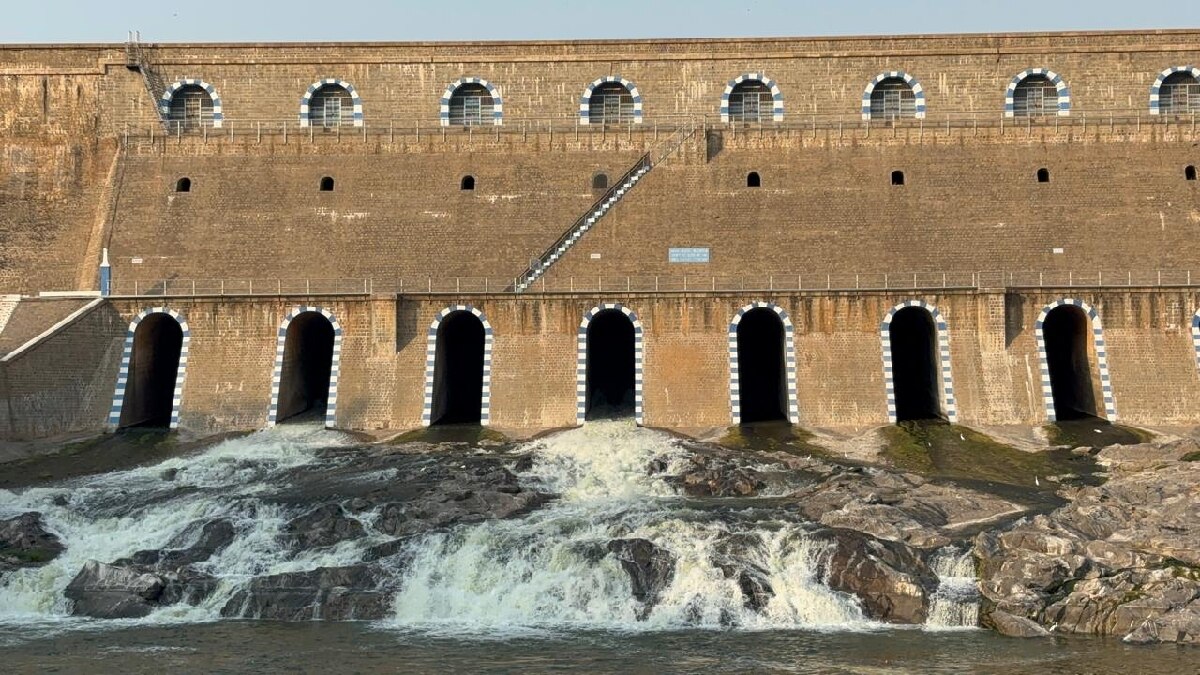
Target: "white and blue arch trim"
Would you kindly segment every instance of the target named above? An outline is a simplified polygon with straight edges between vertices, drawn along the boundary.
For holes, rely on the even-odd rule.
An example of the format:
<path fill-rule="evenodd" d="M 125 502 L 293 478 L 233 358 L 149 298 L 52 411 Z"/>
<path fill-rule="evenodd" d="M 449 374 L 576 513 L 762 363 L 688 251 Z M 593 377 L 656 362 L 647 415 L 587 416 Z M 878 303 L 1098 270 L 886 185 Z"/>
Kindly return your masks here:
<path fill-rule="evenodd" d="M 799 424 L 799 416 L 797 386 L 797 370 L 793 323 L 785 310 L 777 305 L 762 301 L 749 304 L 739 309 L 731 321 L 728 331 L 728 346 L 730 377 L 729 390 L 732 422 L 735 426 L 741 423 L 740 389 L 740 373 L 737 338 L 740 322 L 748 312 L 758 309 L 767 309 L 776 313 L 784 328 L 784 352 L 788 423 Z"/>
<path fill-rule="evenodd" d="M 898 420 L 894 376 L 894 365 L 891 336 L 891 324 L 896 314 L 902 310 L 909 308 L 919 308 L 929 313 L 935 327 L 938 347 L 940 394 L 942 410 L 949 422 L 958 423 L 958 415 L 953 383 L 948 324 L 935 305 L 919 300 L 910 300 L 894 306 L 885 316 L 880 325 L 883 361 L 884 377 L 889 422 L 895 424 Z"/>
<path fill-rule="evenodd" d="M 281 322 L 277 332 L 277 344 L 275 360 L 271 383 L 271 399 L 268 414 L 267 427 L 274 427 L 278 421 L 279 400 L 287 333 L 290 325 L 296 318 L 307 313 L 317 313 L 330 322 L 334 332 L 334 336 L 331 359 L 331 365 L 325 424 L 325 428 L 334 428 L 336 424 L 336 412 L 343 330 L 341 325 L 332 312 L 324 308 L 313 306 L 297 306 L 290 310 Z"/>
<path fill-rule="evenodd" d="M 362 100 L 357 91 L 350 83 L 336 78 L 324 78 L 310 85 L 300 100 L 299 122 L 301 127 L 309 127 L 311 123 L 311 116 L 310 103 L 316 92 L 325 87 L 341 87 L 351 96 L 353 108 L 353 126 L 362 127 L 364 122 Z"/>
<path fill-rule="evenodd" d="M 599 314 L 606 311 L 618 311 L 625 315 L 634 327 L 634 369 L 635 421 L 638 426 L 644 425 L 643 394 L 643 327 L 635 312 L 619 303 L 603 303 L 588 310 L 584 315 L 577 333 L 577 368 L 576 373 L 577 395 L 577 425 L 582 425 L 586 421 L 588 388 L 587 383 L 588 354 L 587 345 L 588 332 L 591 321 Z"/>
<path fill-rule="evenodd" d="M 502 125 L 503 121 L 503 105 L 502 98 L 496 86 L 484 79 L 473 77 L 463 77 L 449 84 L 446 88 L 440 100 L 439 117 L 441 126 L 450 126 L 450 100 L 454 93 L 461 87 L 468 84 L 478 84 L 487 89 L 493 101 L 492 123 L 497 126 Z"/>
<path fill-rule="evenodd" d="M 197 86 L 207 92 L 212 102 L 212 127 L 217 128 L 223 127 L 223 109 L 221 99 L 214 86 L 200 79 L 190 78 L 185 78 L 176 81 L 166 88 L 159 101 L 160 120 L 168 120 L 172 101 L 178 90 L 188 86 Z"/>
<path fill-rule="evenodd" d="M 1198 369 L 1200 369 L 1200 311 L 1197 311 L 1193 316 L 1191 324 L 1191 329 L 1193 345 L 1196 356 Z"/>
<path fill-rule="evenodd" d="M 1038 351 L 1043 399 L 1048 422 L 1054 422 L 1057 418 L 1049 369 L 1044 332 L 1044 322 L 1051 311 L 1063 306 L 1072 306 L 1080 309 L 1088 316 L 1092 328 L 1093 338 L 1101 384 L 1106 419 L 1111 422 L 1117 421 L 1117 412 L 1108 368 L 1106 347 L 1101 320 L 1096 309 L 1080 299 L 1065 298 L 1050 303 L 1043 308 L 1035 323 L 1035 335 Z"/>
<path fill-rule="evenodd" d="M 904 81 L 912 90 L 915 100 L 915 118 L 922 119 L 926 116 L 926 99 L 923 87 L 915 77 L 903 71 L 887 71 L 879 74 L 869 82 L 864 91 L 861 103 L 861 111 L 862 119 L 869 121 L 871 117 L 871 97 L 876 87 L 885 80 L 898 79 Z"/>
<path fill-rule="evenodd" d="M 481 426 L 488 426 L 490 421 L 491 375 L 494 331 L 492 326 L 481 311 L 473 306 L 460 304 L 447 307 L 441 310 L 432 322 L 428 330 L 425 369 L 422 425 L 427 427 L 432 424 L 432 412 L 436 365 L 438 333 L 442 322 L 451 315 L 458 312 L 468 312 L 479 320 L 484 330 L 484 344 L 480 422 Z"/>
<path fill-rule="evenodd" d="M 772 97 L 772 121 L 777 122 L 783 121 L 784 111 L 784 102 L 782 93 L 776 82 L 760 72 L 742 74 L 730 81 L 722 94 L 719 110 L 720 118 L 723 123 L 729 122 L 729 103 L 730 97 L 737 86 L 745 82 L 759 82 L 770 89 Z"/>
<path fill-rule="evenodd" d="M 1004 109 L 1005 117 L 1015 117 L 1015 92 L 1020 83 L 1032 76 L 1043 76 L 1055 86 L 1058 94 L 1057 113 L 1060 117 L 1070 115 L 1071 101 L 1070 91 L 1067 84 L 1059 74 L 1051 70 L 1043 68 L 1032 68 L 1023 71 L 1014 76 L 1006 89 Z"/>
<path fill-rule="evenodd" d="M 642 97 L 636 85 L 631 81 L 619 76 L 611 75 L 596 79 L 586 87 L 581 96 L 579 107 L 579 124 L 584 125 L 590 124 L 590 100 L 596 88 L 608 83 L 620 83 L 627 89 L 633 100 L 633 123 L 640 124 L 643 120 L 643 102 Z"/>
<path fill-rule="evenodd" d="M 146 309 L 138 313 L 128 326 L 112 404 L 107 424 L 111 430 L 119 427 L 124 401 L 128 386 L 130 365 L 132 360 L 136 332 L 142 321 L 152 315 L 160 314 L 168 316 L 179 324 L 182 334 L 182 340 L 173 394 L 169 428 L 174 429 L 179 427 L 181 401 L 187 366 L 190 338 L 190 330 L 185 317 L 180 312 L 161 306 Z"/>
<path fill-rule="evenodd" d="M 1160 72 L 1152 86 L 1150 92 L 1150 115 L 1159 115 L 1161 111 L 1161 100 L 1160 96 L 1162 87 L 1165 80 L 1172 75 L 1182 72 L 1190 73 L 1200 84 L 1200 68 L 1192 66 L 1177 66 L 1167 68 Z"/>

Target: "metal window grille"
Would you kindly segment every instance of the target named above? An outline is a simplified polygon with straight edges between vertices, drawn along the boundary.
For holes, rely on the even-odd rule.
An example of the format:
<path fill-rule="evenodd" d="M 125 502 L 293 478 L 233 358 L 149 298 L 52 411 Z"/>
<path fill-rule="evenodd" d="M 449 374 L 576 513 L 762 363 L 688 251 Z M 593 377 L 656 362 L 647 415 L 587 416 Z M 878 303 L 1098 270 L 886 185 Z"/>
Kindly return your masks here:
<path fill-rule="evenodd" d="M 871 95 L 870 112 L 871 119 L 877 119 L 892 120 L 900 118 L 911 118 L 916 116 L 916 97 L 910 85 L 901 78 L 893 78 L 882 81 L 876 86 Z"/>
<path fill-rule="evenodd" d="M 633 97 L 627 88 L 621 83 L 607 83 L 595 89 L 589 101 L 589 123 L 594 124 L 616 124 L 633 122 L 635 118 Z"/>
<path fill-rule="evenodd" d="M 1182 114 L 1200 112 L 1200 83 L 1190 73 L 1180 72 L 1172 75 L 1165 79 L 1160 90 L 1160 114 Z"/>
<path fill-rule="evenodd" d="M 354 120 L 353 109 L 353 96 L 344 88 L 337 85 L 326 85 L 317 90 L 314 94 L 309 104 L 310 123 L 314 126 L 319 127 L 331 128 L 346 125 L 352 125 Z"/>
<path fill-rule="evenodd" d="M 451 97 L 449 104 L 449 121 L 452 126 L 476 126 L 492 122 L 494 111 L 494 101 L 489 91 L 484 86 L 476 84 L 466 84 L 457 88 Z"/>
<path fill-rule="evenodd" d="M 1014 90 L 1014 117 L 1041 117 L 1057 115 L 1059 110 L 1059 95 L 1056 85 L 1045 76 L 1030 76 L 1021 81 Z"/>
<path fill-rule="evenodd" d="M 168 120 L 173 130 L 178 129 L 188 130 L 197 129 L 202 126 L 211 124 L 213 111 L 213 103 L 208 91 L 196 85 L 189 85 L 178 89 L 172 97 L 168 116 Z"/>
<path fill-rule="evenodd" d="M 747 81 L 736 86 L 730 95 L 729 104 L 729 116 L 731 121 L 755 122 L 772 119 L 773 107 L 773 99 L 770 89 L 763 83 L 759 81 Z"/>

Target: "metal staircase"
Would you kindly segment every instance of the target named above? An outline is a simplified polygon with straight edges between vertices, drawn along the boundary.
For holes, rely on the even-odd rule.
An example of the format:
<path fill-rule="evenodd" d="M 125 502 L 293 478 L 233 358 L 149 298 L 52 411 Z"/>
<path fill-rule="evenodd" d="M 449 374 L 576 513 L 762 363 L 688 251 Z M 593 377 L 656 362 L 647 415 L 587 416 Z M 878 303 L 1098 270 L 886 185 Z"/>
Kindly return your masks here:
<path fill-rule="evenodd" d="M 156 117 L 161 122 L 166 123 L 159 107 L 159 101 L 165 89 L 165 85 L 161 78 L 154 69 L 140 40 L 140 32 L 130 31 L 125 47 L 126 55 L 126 68 L 140 73 Z"/>
<path fill-rule="evenodd" d="M 541 255 L 537 257 L 514 283 L 513 290 L 518 293 L 526 291 L 562 257 L 619 201 L 651 170 L 674 154 L 684 142 L 695 133 L 697 125 L 694 120 L 679 129 L 660 146 L 661 150 L 646 153 L 599 199 L 567 229 L 565 233 Z"/>

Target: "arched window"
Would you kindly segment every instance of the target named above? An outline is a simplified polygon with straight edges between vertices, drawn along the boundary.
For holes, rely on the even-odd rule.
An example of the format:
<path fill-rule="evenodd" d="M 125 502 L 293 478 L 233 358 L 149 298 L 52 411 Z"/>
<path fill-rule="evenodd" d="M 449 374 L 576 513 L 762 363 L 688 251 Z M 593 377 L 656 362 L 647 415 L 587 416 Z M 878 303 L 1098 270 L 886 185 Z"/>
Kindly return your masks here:
<path fill-rule="evenodd" d="M 891 184 L 895 186 L 901 186 L 905 185 L 905 175 L 903 171 L 898 170 L 891 173 Z"/>
<path fill-rule="evenodd" d="M 331 128 L 343 125 L 354 125 L 354 106 L 352 94 L 343 86 L 336 84 L 327 84 L 322 86 L 314 92 L 309 102 L 309 120 L 311 125 L 317 127 Z"/>
<path fill-rule="evenodd" d="M 1037 181 L 1040 183 L 1050 183 L 1050 173 L 1048 169 L 1044 168 L 1040 168 L 1037 172 Z"/>
<path fill-rule="evenodd" d="M 330 192 L 334 190 L 334 178 L 327 176 L 321 179 L 319 187 L 320 191 L 330 191 Z"/>
<path fill-rule="evenodd" d="M 1185 167 L 1185 180 L 1192 181 L 1197 181 L 1197 169 L 1194 165 L 1190 165 Z"/>
<path fill-rule="evenodd" d="M 746 80 L 736 85 L 729 97 L 729 121 L 757 122 L 773 118 L 773 97 L 770 87 L 760 80 Z"/>
<path fill-rule="evenodd" d="M 1041 117 L 1058 115 L 1059 109 L 1059 94 L 1057 86 L 1047 75 L 1028 75 L 1019 83 L 1013 91 L 1013 116 L 1018 117 Z"/>
<path fill-rule="evenodd" d="M 916 116 L 916 95 L 912 86 L 901 77 L 889 77 L 878 83 L 871 92 L 870 101 L 870 119 L 894 120 L 900 118 L 912 118 Z"/>
<path fill-rule="evenodd" d="M 191 180 L 187 177 L 180 177 L 175 184 L 175 192 L 180 193 L 185 193 L 190 192 L 191 186 Z"/>
<path fill-rule="evenodd" d="M 1180 114 L 1200 112 L 1200 81 L 1190 71 L 1186 70 L 1173 73 L 1164 79 L 1159 94 L 1159 104 L 1160 114 Z"/>
<path fill-rule="evenodd" d="M 451 126 L 474 126 L 493 123 L 494 118 L 495 102 L 489 90 L 481 84 L 475 83 L 465 83 L 456 88 L 450 98 L 449 105 L 449 122 Z"/>
<path fill-rule="evenodd" d="M 460 189 L 463 190 L 467 190 L 467 191 L 475 189 L 475 179 L 472 175 L 468 175 L 461 178 Z"/>
<path fill-rule="evenodd" d="M 589 124 L 612 124 L 631 123 L 635 121 L 633 95 L 625 85 L 619 82 L 608 82 L 595 87 L 589 99 Z"/>
<path fill-rule="evenodd" d="M 213 100 L 209 92 L 201 86 L 192 84 L 183 86 L 174 91 L 171 97 L 168 112 L 168 121 L 172 131 L 197 129 L 212 124 L 214 108 Z"/>
<path fill-rule="evenodd" d="M 756 188 L 761 187 L 761 180 L 760 176 L 758 172 L 751 172 L 747 174 L 746 181 L 746 186 L 750 188 Z"/>
<path fill-rule="evenodd" d="M 592 190 L 607 190 L 609 186 L 609 178 L 607 174 L 603 173 L 596 173 L 592 179 Z"/>

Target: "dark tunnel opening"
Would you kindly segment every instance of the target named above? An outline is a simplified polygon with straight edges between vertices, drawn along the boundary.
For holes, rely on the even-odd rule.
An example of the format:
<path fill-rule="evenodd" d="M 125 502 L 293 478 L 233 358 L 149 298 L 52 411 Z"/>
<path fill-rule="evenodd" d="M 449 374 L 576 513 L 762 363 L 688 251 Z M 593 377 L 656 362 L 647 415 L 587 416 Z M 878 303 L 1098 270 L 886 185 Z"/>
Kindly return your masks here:
<path fill-rule="evenodd" d="M 889 334 L 891 345 L 892 369 L 897 422 L 939 419 L 941 415 L 938 391 L 939 386 L 936 329 L 932 315 L 922 307 L 907 307 L 896 312 L 889 325 Z"/>
<path fill-rule="evenodd" d="M 785 335 L 783 321 L 776 312 L 768 308 L 756 308 L 745 313 L 738 324 L 737 337 L 740 412 L 741 423 L 787 420 L 787 398 L 784 350 L 785 346 Z"/>
<path fill-rule="evenodd" d="M 481 420 L 485 337 L 484 326 L 478 317 L 467 311 L 457 311 L 450 314 L 439 324 L 436 337 L 436 351 L 432 400 L 431 424 L 479 424 Z"/>
<path fill-rule="evenodd" d="M 129 367 L 126 393 L 121 410 L 120 427 L 141 427 L 166 428 L 170 426 L 175 388 L 180 362 L 183 340 L 182 328 L 174 318 L 157 312 L 148 316 L 140 322 L 135 332 Z"/>
<path fill-rule="evenodd" d="M 277 423 L 296 417 L 325 416 L 328 400 L 334 341 L 334 329 L 329 320 L 318 312 L 305 312 L 293 319 L 288 326 L 285 343 L 278 403 Z"/>
<path fill-rule="evenodd" d="M 587 418 L 602 417 L 624 417 L 632 415 L 635 410 L 635 330 L 631 319 L 618 309 L 600 311 L 589 323 L 586 342 L 586 384 Z"/>
<path fill-rule="evenodd" d="M 1092 369 L 1089 362 L 1088 342 L 1091 331 L 1087 315 L 1081 308 L 1073 306 L 1059 306 L 1048 313 L 1043 324 L 1043 335 L 1056 419 L 1068 420 L 1099 417 L 1092 379 Z"/>

